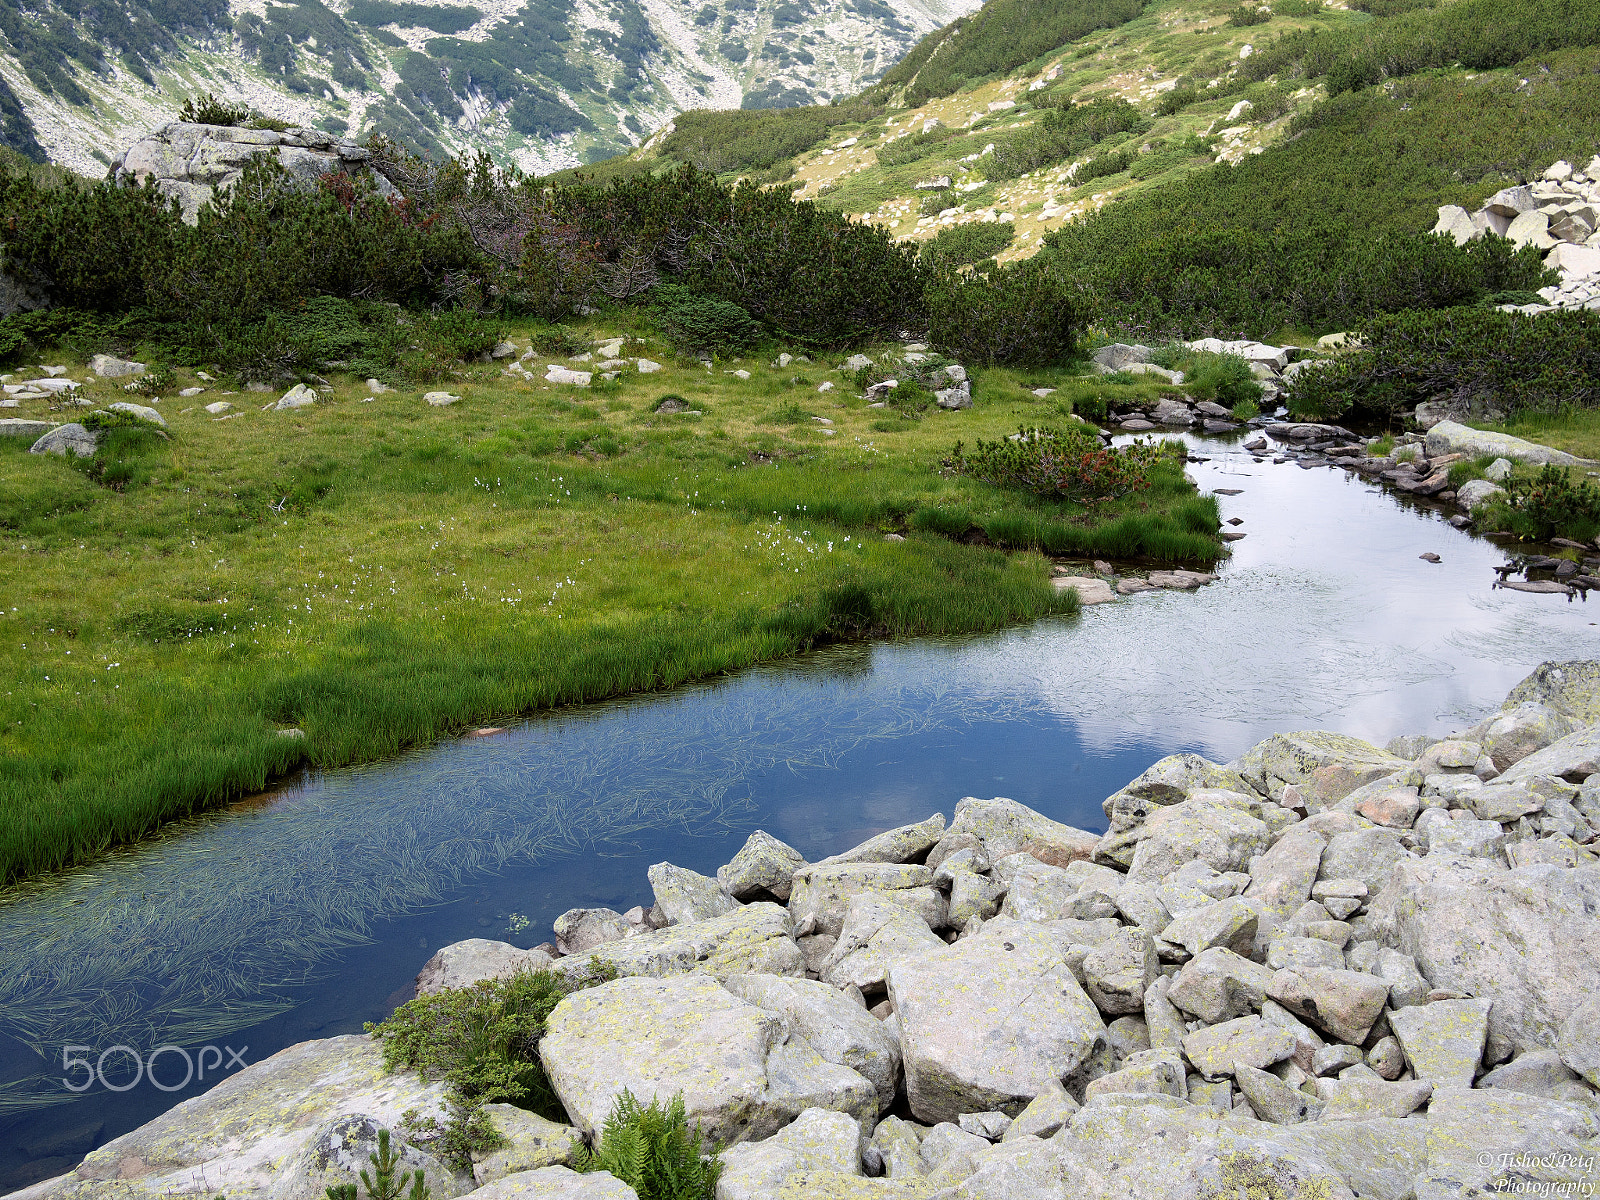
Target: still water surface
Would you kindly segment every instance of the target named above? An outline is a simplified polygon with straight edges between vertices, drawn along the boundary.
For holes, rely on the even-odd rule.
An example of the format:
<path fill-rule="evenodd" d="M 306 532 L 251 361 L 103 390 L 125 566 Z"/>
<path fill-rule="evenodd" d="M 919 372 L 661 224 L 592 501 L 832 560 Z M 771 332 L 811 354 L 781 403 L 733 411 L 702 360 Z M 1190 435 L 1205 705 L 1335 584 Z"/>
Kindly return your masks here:
<path fill-rule="evenodd" d="M 1189 468 L 1204 489 L 1242 488 L 1221 506 L 1246 531 L 1216 583 L 1194 594 L 1150 593 L 991 636 L 838 647 L 703 685 L 536 718 L 491 738 L 446 742 L 383 764 L 297 778 L 268 798 L 177 826 L 165 836 L 82 869 L 0 894 L 0 1191 L 70 1168 L 83 1153 L 208 1087 L 228 1063 L 253 1062 L 302 1039 L 351 1032 L 385 1015 L 435 948 L 470 936 L 537 944 L 567 907 L 650 904 L 646 867 L 664 859 L 710 874 L 759 826 L 815 859 L 974 795 L 1008 795 L 1068 824 L 1103 830 L 1100 801 L 1159 756 L 1191 750 L 1223 762 L 1274 731 L 1321 726 L 1383 742 L 1400 733 L 1453 731 L 1477 720 L 1544 658 L 1600 657 L 1600 607 L 1490 588 L 1502 549 L 1449 528 L 1438 512 L 1394 498 L 1343 472 L 1261 463 L 1222 441 L 1189 439 L 1211 462 Z M 101 1076 L 79 1095 L 64 1084 L 63 1047 L 72 1056 L 105 1063 Z M 210 1074 L 183 1087 L 184 1056 L 167 1050 L 142 1078 L 133 1067 L 160 1046 L 181 1047 Z"/>

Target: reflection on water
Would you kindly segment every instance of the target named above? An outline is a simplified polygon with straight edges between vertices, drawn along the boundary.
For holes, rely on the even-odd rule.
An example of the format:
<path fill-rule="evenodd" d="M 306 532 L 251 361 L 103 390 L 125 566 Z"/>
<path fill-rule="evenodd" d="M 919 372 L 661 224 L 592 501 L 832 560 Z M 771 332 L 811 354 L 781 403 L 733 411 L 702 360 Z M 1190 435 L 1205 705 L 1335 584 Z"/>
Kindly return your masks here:
<path fill-rule="evenodd" d="M 1490 590 L 1501 551 L 1340 472 L 1258 463 L 1215 442 L 1194 442 L 1215 461 L 1190 468 L 1203 487 L 1242 488 L 1222 506 L 1247 531 L 1217 583 L 1195 594 L 1151 593 L 990 637 L 834 649 L 723 681 L 533 720 L 490 738 L 445 743 L 384 764 L 302 778 L 262 803 L 187 822 L 160 839 L 51 880 L 10 890 L 0 910 L 0 1101 L 0 1187 L 11 1170 L 64 1170 L 76 1156 L 199 1089 L 66 1092 L 59 1067 L 63 1047 L 248 1045 L 248 1062 L 302 1038 L 350 1031 L 379 1016 L 436 946 L 473 935 L 536 944 L 567 906 L 649 903 L 645 866 L 665 858 L 710 873 L 759 825 L 817 858 L 893 825 L 950 809 L 964 794 L 1009 795 L 1080 827 L 1103 828 L 1099 800 L 1159 755 L 1188 749 L 1226 760 L 1275 730 L 1321 725 L 1382 741 L 1401 732 L 1444 732 L 1474 721 L 1544 657 L 1600 657 L 1600 612 L 1553 597 Z M 71 1099 L 71 1110 L 38 1110 Z"/>

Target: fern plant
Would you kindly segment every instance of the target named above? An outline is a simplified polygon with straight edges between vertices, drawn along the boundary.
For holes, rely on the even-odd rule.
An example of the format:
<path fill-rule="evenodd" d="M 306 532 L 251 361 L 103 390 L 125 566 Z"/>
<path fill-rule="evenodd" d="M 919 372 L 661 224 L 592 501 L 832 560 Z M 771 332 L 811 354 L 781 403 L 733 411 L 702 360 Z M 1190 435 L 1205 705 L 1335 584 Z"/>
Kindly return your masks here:
<path fill-rule="evenodd" d="M 641 1200 L 712 1200 L 722 1170 L 719 1143 L 707 1155 L 701 1152 L 701 1130 L 698 1122 L 689 1130 L 682 1092 L 675 1094 L 664 1109 L 656 1099 L 645 1107 L 625 1088 L 606 1121 L 596 1150 L 581 1150 L 573 1168 L 580 1172 L 607 1171 L 635 1190 Z"/>

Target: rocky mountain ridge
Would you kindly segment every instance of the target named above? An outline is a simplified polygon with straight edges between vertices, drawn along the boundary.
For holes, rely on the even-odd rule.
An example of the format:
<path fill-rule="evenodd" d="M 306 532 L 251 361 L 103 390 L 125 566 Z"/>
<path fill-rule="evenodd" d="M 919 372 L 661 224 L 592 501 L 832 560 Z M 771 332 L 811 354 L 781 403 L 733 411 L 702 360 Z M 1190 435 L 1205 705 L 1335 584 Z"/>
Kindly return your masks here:
<path fill-rule="evenodd" d="M 0 142 L 98 178 L 117 151 L 170 119 L 183 100 L 206 92 L 250 105 L 277 121 L 357 138 L 378 130 L 436 154 L 479 148 L 529 171 L 544 172 L 614 155 L 637 145 L 678 112 L 693 107 L 738 108 L 821 102 L 856 91 L 904 54 L 923 35 L 977 6 L 972 0 L 743 0 L 563 0 L 537 5 L 510 0 L 446 3 L 435 0 L 309 0 L 283 5 L 261 0 L 122 0 L 84 14 L 50 0 L 27 14 L 7 0 L 0 1 Z"/>

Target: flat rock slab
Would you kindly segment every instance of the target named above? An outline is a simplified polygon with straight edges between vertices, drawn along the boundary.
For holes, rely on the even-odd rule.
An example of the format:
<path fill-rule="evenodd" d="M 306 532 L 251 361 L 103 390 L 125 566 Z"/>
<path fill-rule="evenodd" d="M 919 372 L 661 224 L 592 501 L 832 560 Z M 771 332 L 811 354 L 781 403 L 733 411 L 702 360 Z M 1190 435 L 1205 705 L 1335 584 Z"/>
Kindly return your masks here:
<path fill-rule="evenodd" d="M 824 1061 L 798 1037 L 785 1042 L 783 1019 L 739 998 L 710 978 L 686 977 L 668 979 L 624 978 L 567 996 L 550 1015 L 539 1052 L 556 1091 L 574 1124 L 590 1133 L 600 1130 L 625 1088 L 644 1104 L 682 1092 L 690 1122 L 701 1122 L 705 1136 L 728 1143 L 767 1138 L 808 1107 L 825 1107 L 873 1121 L 878 1106 L 874 1085 L 854 1071 Z"/>
<path fill-rule="evenodd" d="M 1033 1098 L 1076 1071 L 1105 1040 L 1103 1020 L 1069 967 L 1060 941 L 1048 930 L 1031 923 L 996 920 L 944 951 L 894 963 L 888 974 L 889 993 L 900 1023 L 907 1097 L 913 1112 L 926 1122 L 956 1121 L 964 1112 L 1000 1111 L 1017 1116 Z"/>
<path fill-rule="evenodd" d="M 608 1172 L 579 1173 L 563 1166 L 551 1166 L 505 1176 L 471 1193 L 480 1200 L 637 1200 L 637 1193 Z"/>
<path fill-rule="evenodd" d="M 1426 435 L 1426 448 L 1430 459 L 1448 454 L 1460 454 L 1471 457 L 1496 456 L 1516 461 L 1535 464 L 1578 465 L 1587 461 L 1564 452 L 1505 434 L 1472 429 L 1451 421 L 1442 421 L 1431 428 Z"/>
<path fill-rule="evenodd" d="M 1059 576 L 1051 580 L 1057 591 L 1074 590 L 1081 604 L 1092 605 L 1108 602 L 1115 599 L 1116 595 L 1111 586 L 1106 580 L 1089 577 Z"/>
<path fill-rule="evenodd" d="M 446 1118 L 443 1083 L 426 1083 L 409 1071 L 390 1074 L 384 1070 L 381 1045 L 362 1034 L 299 1043 L 223 1078 L 210 1090 L 180 1104 L 146 1124 L 91 1151 L 73 1173 L 28 1189 L 29 1200 L 104 1200 L 109 1197 L 268 1196 L 281 1168 L 326 1121 L 360 1113 L 395 1129 L 408 1109 L 443 1122 Z"/>

